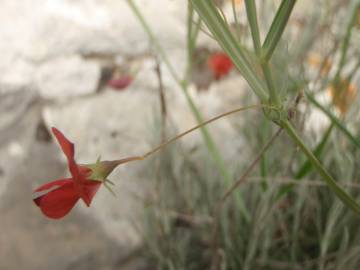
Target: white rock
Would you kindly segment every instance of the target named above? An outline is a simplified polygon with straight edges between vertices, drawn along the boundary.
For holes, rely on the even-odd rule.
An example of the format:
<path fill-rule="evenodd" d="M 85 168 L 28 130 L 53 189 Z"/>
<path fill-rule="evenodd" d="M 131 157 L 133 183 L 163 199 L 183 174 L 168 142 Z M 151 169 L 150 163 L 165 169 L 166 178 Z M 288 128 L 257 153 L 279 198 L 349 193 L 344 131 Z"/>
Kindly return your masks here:
<path fill-rule="evenodd" d="M 18 142 L 14 141 L 13 142 L 12 141 L 8 147 L 8 151 L 10 156 L 15 157 L 23 157 L 25 153 L 23 146 Z"/>
<path fill-rule="evenodd" d="M 19 167 L 23 165 L 24 159 L 28 154 L 29 149 L 33 143 L 35 130 L 39 120 L 39 109 L 35 106 L 31 106 L 34 102 L 36 96 L 32 91 L 16 90 L 11 90 L 2 94 L 0 90 L 0 175 L 0 198 L 6 189 L 8 183 L 12 180 L 11 176 Z"/>
<path fill-rule="evenodd" d="M 100 66 L 94 62 L 90 61 L 86 61 L 77 56 L 72 56 L 70 57 L 64 57 L 55 59 L 47 62 L 42 65 L 37 72 L 36 77 L 36 84 L 39 89 L 41 95 L 45 98 L 60 98 L 76 96 L 94 93 L 96 91 L 100 77 Z"/>
<path fill-rule="evenodd" d="M 20 86 L 32 85 L 35 74 L 46 77 L 53 71 L 43 71 L 48 68 L 47 62 L 71 55 L 137 56 L 147 54 L 153 50 L 148 37 L 143 28 L 125 1 L 111 0 L 100 1 L 96 0 L 25 0 L 21 1 L 3 0 L 1 4 L 0 15 L 0 39 L 7 41 L 0 44 L 0 50 L 3 56 L 0 66 L 0 82 Z M 168 53 L 170 60 L 180 76 L 183 71 L 186 58 L 184 54 L 186 31 L 186 18 L 187 4 L 181 1 L 171 1 L 167 0 L 147 1 L 140 0 L 135 2 L 141 10 L 163 48 Z M 43 80 L 40 85 L 44 94 L 44 84 L 48 85 Z M 39 64 L 41 69 L 38 73 L 36 70 Z M 81 93 L 88 91 L 81 89 Z M 50 90 L 46 89 L 46 95 Z M 70 88 L 68 91 L 73 92 Z"/>
<path fill-rule="evenodd" d="M 36 0 L 31 7 L 26 8 L 22 7 L 23 14 L 14 13 L 13 20 L 27 23 L 18 25 L 18 36 L 26 35 L 27 39 L 27 46 L 22 49 L 27 58 L 37 61 L 41 61 L 64 54 L 101 54 L 105 55 L 118 53 L 133 56 L 149 52 L 151 46 L 142 26 L 129 8 L 126 1 L 108 0 L 103 1 L 89 0 L 79 0 L 75 1 L 65 0 L 57 1 Z M 185 13 L 187 9 L 187 3 L 163 0 L 155 1 L 136 1 L 163 47 L 168 50 L 185 46 Z M 5 8 L 4 15 L 15 10 L 18 4 Z"/>
<path fill-rule="evenodd" d="M 318 142 L 321 138 L 324 130 L 329 126 L 331 122 L 330 120 L 321 110 L 314 106 L 312 106 L 309 111 L 305 122 L 304 129 L 304 133 L 313 135 L 314 141 L 314 142 Z M 326 93 L 321 93 L 316 95 L 315 97 L 320 104 L 322 104 L 325 108 L 329 107 L 329 105 L 331 101 L 329 94 L 325 92 Z M 305 108 L 304 104 L 300 104 L 299 108 L 300 112 L 300 113 L 304 113 L 306 108 Z M 333 113 L 336 115 L 336 111 L 334 109 Z"/>
<path fill-rule="evenodd" d="M 11 91 L 11 89 L 17 89 L 20 87 L 25 87 L 31 85 L 33 82 L 35 67 L 33 64 L 25 60 L 20 57 L 17 57 L 11 53 L 8 54 L 5 52 L 0 62 L 0 84 L 8 85 L 7 90 Z"/>

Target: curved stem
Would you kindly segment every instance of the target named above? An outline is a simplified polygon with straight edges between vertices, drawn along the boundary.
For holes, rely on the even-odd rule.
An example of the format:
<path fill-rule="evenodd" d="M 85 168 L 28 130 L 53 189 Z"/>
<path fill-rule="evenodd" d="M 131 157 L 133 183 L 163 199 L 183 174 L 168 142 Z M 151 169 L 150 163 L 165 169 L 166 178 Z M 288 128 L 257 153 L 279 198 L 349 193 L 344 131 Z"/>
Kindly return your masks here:
<path fill-rule="evenodd" d="M 125 158 L 111 161 L 113 163 L 117 165 L 115 166 L 126 163 L 133 161 L 143 160 L 148 157 L 158 152 L 166 147 L 170 144 L 177 140 L 194 131 L 202 127 L 215 121 L 235 113 L 251 109 L 262 109 L 269 106 L 259 104 L 257 105 L 250 105 L 238 108 L 221 114 L 214 117 L 195 126 L 162 143 L 149 151 L 142 155 Z"/>
<path fill-rule="evenodd" d="M 264 108 L 264 105 L 250 105 L 244 107 L 238 108 L 224 113 L 210 119 L 197 125 L 190 129 L 186 131 L 181 133 L 165 142 L 159 145 L 153 149 L 149 151 L 142 156 L 143 159 L 161 150 L 173 142 L 194 131 L 206 125 L 219 119 L 230 115 L 239 112 L 250 109 L 257 109 Z"/>

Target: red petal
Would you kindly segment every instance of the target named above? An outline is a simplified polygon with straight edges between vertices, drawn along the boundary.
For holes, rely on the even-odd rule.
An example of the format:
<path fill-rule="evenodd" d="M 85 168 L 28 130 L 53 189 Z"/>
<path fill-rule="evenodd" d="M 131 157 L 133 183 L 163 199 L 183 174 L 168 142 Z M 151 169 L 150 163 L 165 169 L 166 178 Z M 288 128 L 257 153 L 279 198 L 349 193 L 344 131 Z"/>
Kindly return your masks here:
<path fill-rule="evenodd" d="M 69 141 L 64 135 L 62 135 L 64 134 L 54 127 L 53 126 L 52 131 L 59 143 L 62 149 L 68 160 L 68 166 L 74 181 L 75 182 L 79 183 L 80 182 L 79 177 L 80 179 L 78 167 L 74 159 L 74 144 Z"/>
<path fill-rule="evenodd" d="M 92 171 L 91 169 L 83 165 L 77 165 L 79 173 L 82 179 L 89 179 L 87 178 L 91 175 Z"/>
<path fill-rule="evenodd" d="M 58 219 L 63 217 L 70 212 L 70 211 L 74 206 L 79 199 L 79 196 L 73 182 L 68 182 L 59 188 L 39 197 L 34 200 L 35 204 L 40 207 L 41 211 L 49 218 Z"/>
<path fill-rule="evenodd" d="M 62 149 L 68 160 L 74 159 L 74 144 L 69 141 L 64 135 L 62 135 L 64 134 L 54 127 L 53 126 L 52 131 L 59 143 Z"/>
<path fill-rule="evenodd" d="M 83 197 L 82 195 L 81 197 L 87 206 L 90 206 L 92 200 L 96 193 L 100 187 L 102 183 L 102 182 L 90 180 L 86 180 L 86 182 L 81 184 L 80 188 L 82 192 Z"/>
<path fill-rule="evenodd" d="M 38 192 L 47 190 L 55 186 L 62 186 L 67 183 L 72 182 L 72 179 L 70 178 L 66 178 L 68 179 L 63 179 L 55 180 L 51 182 L 41 185 L 40 187 L 35 190 L 34 191 L 34 192 Z"/>
<path fill-rule="evenodd" d="M 91 182 L 85 178 L 89 175 L 89 170 L 82 168 L 82 166 L 77 165 L 74 159 L 74 144 L 69 141 L 59 130 L 53 127 L 52 130 L 68 160 L 69 171 L 71 172 L 72 177 L 78 196 L 82 198 L 88 207 L 99 186 L 97 187 L 95 192 L 88 193 L 88 191 L 84 186 L 88 185 L 85 183 Z M 97 186 L 101 184 L 96 183 Z"/>

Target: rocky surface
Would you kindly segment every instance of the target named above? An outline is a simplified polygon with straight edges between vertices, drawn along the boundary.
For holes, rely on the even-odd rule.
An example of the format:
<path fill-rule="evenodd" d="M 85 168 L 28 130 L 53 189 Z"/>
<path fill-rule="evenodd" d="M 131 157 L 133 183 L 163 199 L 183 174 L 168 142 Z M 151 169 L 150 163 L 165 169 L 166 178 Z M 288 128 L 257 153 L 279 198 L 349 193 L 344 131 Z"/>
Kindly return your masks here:
<path fill-rule="evenodd" d="M 35 83 L 39 90 L 41 96 L 46 99 L 60 99 L 68 97 L 92 94 L 96 92 L 98 85 L 101 71 L 99 65 L 93 61 L 87 61 L 83 60 L 78 56 L 66 56 L 68 57 L 57 58 L 46 62 L 40 66 L 35 77 Z"/>

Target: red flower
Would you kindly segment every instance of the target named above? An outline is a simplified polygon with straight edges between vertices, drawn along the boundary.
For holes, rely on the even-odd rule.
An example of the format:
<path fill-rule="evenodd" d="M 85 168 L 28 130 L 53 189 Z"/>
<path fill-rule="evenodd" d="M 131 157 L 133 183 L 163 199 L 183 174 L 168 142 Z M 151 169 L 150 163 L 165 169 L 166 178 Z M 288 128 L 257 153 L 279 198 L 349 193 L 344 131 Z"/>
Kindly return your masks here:
<path fill-rule="evenodd" d="M 119 78 L 110 79 L 107 83 L 107 85 L 111 87 L 116 90 L 122 90 L 124 89 L 131 84 L 133 80 L 132 76 L 128 75 L 126 75 Z"/>
<path fill-rule="evenodd" d="M 211 55 L 208 60 L 208 66 L 212 72 L 216 80 L 218 80 L 229 73 L 231 70 L 233 66 L 233 64 L 231 60 L 225 53 L 219 52 Z"/>
<path fill-rule="evenodd" d="M 92 199 L 100 187 L 102 182 L 89 179 L 92 173 L 91 169 L 84 166 L 81 166 L 76 163 L 74 157 L 74 144 L 69 141 L 58 129 L 52 127 L 52 131 L 59 143 L 68 161 L 68 166 L 72 177 L 71 178 L 56 180 L 41 186 L 34 191 L 37 192 L 49 190 L 51 191 L 34 199 L 35 203 L 47 217 L 55 219 L 61 218 L 68 214 L 80 198 L 84 201 L 87 206 L 90 206 Z"/>

